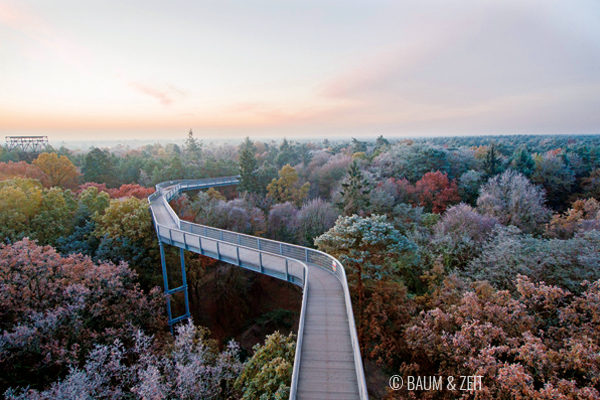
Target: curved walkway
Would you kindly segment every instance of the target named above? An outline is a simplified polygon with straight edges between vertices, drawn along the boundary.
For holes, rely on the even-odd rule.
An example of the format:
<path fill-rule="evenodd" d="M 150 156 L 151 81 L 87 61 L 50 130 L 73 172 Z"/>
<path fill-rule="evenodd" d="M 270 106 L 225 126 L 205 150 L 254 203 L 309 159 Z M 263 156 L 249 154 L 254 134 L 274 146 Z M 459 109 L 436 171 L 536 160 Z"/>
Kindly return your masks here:
<path fill-rule="evenodd" d="M 167 202 L 183 191 L 238 184 L 238 177 L 164 182 L 156 186 L 157 190 L 148 200 L 150 204 L 161 249 L 165 290 L 168 295 L 182 290 L 185 295 L 186 313 L 178 318 L 171 318 L 170 301 L 167 305 L 170 325 L 189 317 L 183 251 L 188 250 L 297 284 L 304 289 L 290 399 L 354 399 L 367 400 L 366 386 L 347 283 L 344 268 L 338 260 L 317 250 L 181 221 Z M 179 247 L 181 252 L 183 283 L 181 287 L 169 290 L 164 259 L 163 243 Z"/>

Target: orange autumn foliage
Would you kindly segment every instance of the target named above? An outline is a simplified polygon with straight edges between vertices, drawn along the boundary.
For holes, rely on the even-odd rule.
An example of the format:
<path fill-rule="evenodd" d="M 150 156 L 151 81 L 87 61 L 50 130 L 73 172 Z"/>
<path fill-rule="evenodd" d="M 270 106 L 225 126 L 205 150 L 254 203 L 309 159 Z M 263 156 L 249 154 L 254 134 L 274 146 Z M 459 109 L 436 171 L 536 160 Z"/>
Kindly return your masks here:
<path fill-rule="evenodd" d="M 15 178 L 23 178 L 36 179 L 46 188 L 50 188 L 51 184 L 48 175 L 37 166 L 35 165 L 29 164 L 24 161 L 16 162 L 8 161 L 7 163 L 4 162 L 0 162 L 0 181 L 9 180 Z"/>

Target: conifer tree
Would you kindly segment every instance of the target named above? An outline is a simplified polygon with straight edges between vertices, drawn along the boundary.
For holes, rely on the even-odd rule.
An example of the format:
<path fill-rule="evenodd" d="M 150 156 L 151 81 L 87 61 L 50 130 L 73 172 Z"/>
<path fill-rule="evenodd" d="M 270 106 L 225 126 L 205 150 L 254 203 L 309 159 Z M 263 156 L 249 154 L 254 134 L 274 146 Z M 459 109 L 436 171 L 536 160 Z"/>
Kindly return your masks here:
<path fill-rule="evenodd" d="M 253 193 L 259 193 L 259 187 L 257 177 L 258 164 L 255 155 L 257 150 L 253 142 L 248 137 L 239 145 L 239 166 L 240 182 L 237 189 L 241 192 L 245 191 Z"/>
<path fill-rule="evenodd" d="M 511 167 L 522 174 L 527 177 L 531 176 L 534 171 L 535 167 L 535 162 L 528 150 L 526 146 L 522 146 L 514 152 L 512 159 Z"/>
<path fill-rule="evenodd" d="M 201 157 L 202 153 L 202 141 L 198 141 L 193 135 L 192 129 L 190 129 L 185 144 L 185 154 L 187 159 L 197 160 Z"/>
<path fill-rule="evenodd" d="M 483 167 L 487 175 L 491 177 L 497 175 L 500 171 L 501 164 L 501 160 L 496 144 L 492 142 L 488 149 L 484 160 Z"/>
<path fill-rule="evenodd" d="M 338 205 L 342 210 L 344 215 L 349 216 L 355 214 L 363 216 L 370 205 L 369 195 L 371 191 L 371 186 L 367 179 L 364 176 L 360 168 L 358 161 L 354 160 L 349 166 L 346 179 L 341 184 L 342 188 L 341 192 L 342 200 Z"/>
<path fill-rule="evenodd" d="M 378 149 L 384 146 L 386 146 L 390 144 L 388 140 L 386 139 L 381 135 L 376 139 L 375 143 L 375 147 Z"/>
<path fill-rule="evenodd" d="M 289 142 L 285 137 L 282 143 L 279 148 L 279 151 L 276 157 L 275 161 L 276 165 L 280 168 L 288 164 L 293 165 L 297 165 L 301 161 L 300 156 L 297 151 L 297 146 L 293 142 Z"/>

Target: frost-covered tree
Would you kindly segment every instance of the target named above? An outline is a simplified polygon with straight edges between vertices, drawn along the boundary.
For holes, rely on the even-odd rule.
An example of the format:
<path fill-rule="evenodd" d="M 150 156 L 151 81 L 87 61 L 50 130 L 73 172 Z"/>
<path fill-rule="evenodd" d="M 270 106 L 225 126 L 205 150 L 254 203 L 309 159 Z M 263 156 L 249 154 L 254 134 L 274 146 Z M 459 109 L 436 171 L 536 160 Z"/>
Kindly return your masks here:
<path fill-rule="evenodd" d="M 600 281 L 586 284 L 581 295 L 575 296 L 561 288 L 518 275 L 512 285 L 517 289 L 512 297 L 507 291 L 496 290 L 484 282 L 475 283 L 469 290 L 461 290 L 459 281 L 447 279 L 439 289 L 433 307 L 422 312 L 409 323 L 404 335 L 412 362 L 403 364 L 400 372 L 406 375 L 482 376 L 481 387 L 462 398 L 543 400 L 552 399 L 594 399 L 599 397 L 598 382 L 600 378 L 600 337 L 599 333 Z M 452 400 L 456 398 L 456 392 L 431 390 L 416 398 L 430 398 Z M 411 392 L 399 391 L 388 397 L 393 400 L 406 399 Z"/>
<path fill-rule="evenodd" d="M 208 339 L 206 330 L 197 328 L 191 321 L 187 324 L 178 326 L 174 343 L 163 353 L 158 352 L 153 337 L 145 335 L 140 329 L 136 331 L 130 341 L 133 345 L 127 346 L 119 338 L 108 344 L 98 345 L 87 355 L 84 367 L 71 366 L 68 374 L 65 378 L 53 383 L 50 388 L 42 391 L 10 389 L 6 394 L 8 400 L 52 400 L 57 399 L 72 400 L 105 398 L 114 400 L 137 399 L 143 400 L 154 399 L 178 399 L 182 400 L 227 399 L 234 395 L 234 382 L 241 370 L 242 365 L 239 359 L 239 345 L 231 340 L 223 352 L 218 352 L 215 345 Z"/>
<path fill-rule="evenodd" d="M 386 151 L 375 157 L 371 166 L 372 172 L 377 175 L 383 177 L 405 178 L 413 183 L 422 177 L 425 173 L 438 170 L 444 172 L 448 172 L 450 167 L 447 150 L 440 146 L 435 146 L 424 144 L 418 144 L 408 141 L 404 141 L 392 146 Z"/>
<path fill-rule="evenodd" d="M 369 211 L 374 214 L 391 214 L 394 207 L 398 201 L 398 188 L 394 179 L 390 178 L 378 183 L 369 194 L 369 202 L 370 204 Z"/>
<path fill-rule="evenodd" d="M 471 261 L 465 270 L 465 274 L 474 280 L 488 280 L 491 284 L 500 289 L 514 289 L 512 281 L 519 274 L 527 276 L 537 282 L 541 281 L 564 288 L 574 293 L 579 293 L 582 289 L 581 283 L 586 280 L 593 281 L 600 279 L 600 232 L 594 230 L 583 232 L 568 240 L 534 238 L 530 235 L 524 234 L 514 227 L 504 227 L 498 226 L 494 235 L 491 240 L 485 243 L 478 258 Z"/>
<path fill-rule="evenodd" d="M 285 242 L 295 242 L 297 235 L 297 227 L 298 223 L 297 218 L 298 210 L 293 203 L 286 202 L 284 203 L 274 205 L 269 212 L 267 224 L 269 237 L 272 239 Z"/>
<path fill-rule="evenodd" d="M 310 247 L 315 247 L 314 240 L 333 227 L 339 215 L 337 209 L 330 203 L 317 198 L 304 204 L 297 215 L 297 240 L 302 245 Z"/>
<path fill-rule="evenodd" d="M 308 172 L 308 181 L 311 185 L 310 192 L 311 197 L 317 197 L 325 199 L 330 199 L 333 190 L 346 173 L 348 167 L 352 161 L 351 157 L 342 153 L 331 156 L 329 153 L 323 152 L 317 154 L 313 159 L 309 165 Z"/>
<path fill-rule="evenodd" d="M 484 242 L 488 237 L 494 227 L 498 222 L 495 218 L 480 215 L 470 206 L 463 203 L 451 207 L 445 212 L 440 221 L 434 228 L 436 235 L 465 236 L 478 242 Z"/>
<path fill-rule="evenodd" d="M 207 216 L 206 224 L 217 228 L 231 230 L 241 233 L 248 234 L 261 235 L 266 232 L 266 224 L 265 217 L 262 211 L 248 202 L 243 198 L 239 198 L 227 202 L 221 201 L 214 203 L 210 209 L 210 215 Z"/>
<path fill-rule="evenodd" d="M 503 225 L 513 225 L 528 233 L 540 233 L 551 214 L 550 210 L 544 206 L 545 196 L 544 190 L 534 185 L 525 177 L 521 174 L 512 170 L 507 170 L 502 174 L 492 178 L 482 186 L 476 207 L 481 214 L 496 218 Z"/>
<path fill-rule="evenodd" d="M 76 365 L 95 344 L 107 344 L 116 339 L 124 341 L 139 327 L 150 333 L 163 333 L 166 327 L 164 312 L 164 300 L 158 290 L 151 291 L 150 295 L 145 294 L 135 282 L 137 277 L 135 272 L 123 263 L 116 265 L 109 262 L 94 263 L 89 257 L 74 255 L 63 257 L 50 247 L 42 247 L 29 240 L 25 239 L 12 245 L 0 245 L 0 386 L 0 391 L 16 384 L 23 386 L 34 385 L 38 387 L 52 381 L 70 365 Z"/>
<path fill-rule="evenodd" d="M 462 267 L 480 253 L 482 245 L 489 237 L 494 227 L 498 222 L 495 218 L 480 215 L 470 206 L 463 203 L 451 207 L 445 212 L 440 221 L 434 227 L 434 235 L 432 243 L 435 248 L 437 253 L 441 254 L 444 264 L 449 267 Z"/>

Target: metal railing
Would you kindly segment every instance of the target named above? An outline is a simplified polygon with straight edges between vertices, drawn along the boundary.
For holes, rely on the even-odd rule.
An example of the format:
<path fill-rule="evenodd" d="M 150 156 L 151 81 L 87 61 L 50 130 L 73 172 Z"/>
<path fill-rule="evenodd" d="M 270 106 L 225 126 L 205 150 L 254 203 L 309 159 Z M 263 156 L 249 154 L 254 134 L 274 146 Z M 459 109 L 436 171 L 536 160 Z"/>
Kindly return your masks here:
<path fill-rule="evenodd" d="M 169 227 L 161 224 L 157 224 L 157 233 L 161 241 L 171 245 L 232 264 L 288 281 L 303 287 L 306 280 L 307 273 L 306 264 L 298 260 L 237 244 L 233 244 L 224 240 L 196 233 L 187 232 L 183 230 Z"/>
<path fill-rule="evenodd" d="M 147 199 L 151 205 L 160 196 L 168 212 L 177 225 L 178 230 L 157 224 L 157 233 L 159 240 L 221 260 L 292 282 L 304 288 L 302 311 L 297 343 L 290 399 L 295 399 L 298 381 L 297 367 L 299 368 L 301 351 L 307 288 L 304 284 L 306 277 L 294 275 L 289 270 L 292 261 L 301 263 L 305 269 L 305 274 L 309 273 L 306 264 L 316 265 L 333 273 L 342 284 L 344 294 L 360 398 L 364 400 L 368 399 L 363 367 L 347 280 L 343 265 L 335 258 L 323 252 L 305 247 L 238 233 L 180 220 L 178 216 L 170 206 L 169 201 L 185 190 L 192 190 L 236 184 L 240 181 L 238 176 L 196 180 L 186 180 L 162 182 L 156 186 L 157 191 Z M 239 249 L 256 252 L 259 256 L 259 265 L 240 260 Z M 272 268 L 273 264 L 266 266 L 263 258 L 267 255 L 285 260 L 286 270 Z M 211 250 L 203 247 L 203 239 L 217 244 Z M 229 255 L 223 256 L 222 246 L 230 246 Z M 187 238 L 197 238 L 199 243 L 189 242 Z M 231 249 L 238 249 L 235 257 L 231 256 Z M 168 237 L 165 230 L 168 230 Z"/>

